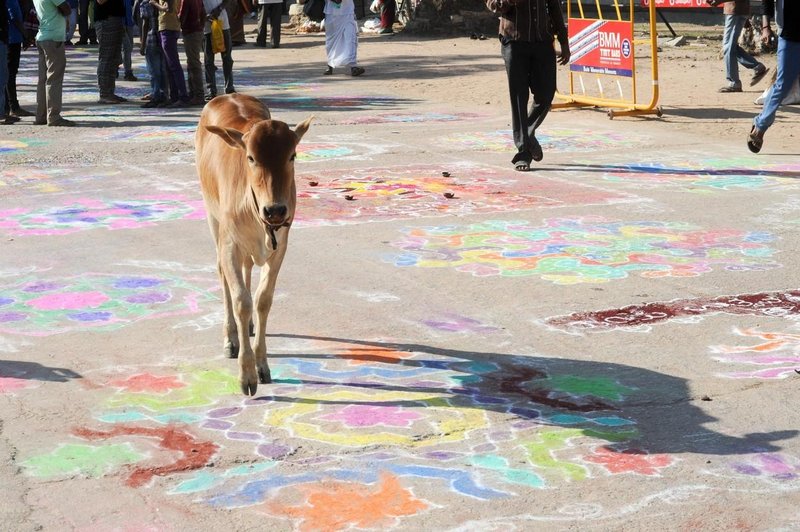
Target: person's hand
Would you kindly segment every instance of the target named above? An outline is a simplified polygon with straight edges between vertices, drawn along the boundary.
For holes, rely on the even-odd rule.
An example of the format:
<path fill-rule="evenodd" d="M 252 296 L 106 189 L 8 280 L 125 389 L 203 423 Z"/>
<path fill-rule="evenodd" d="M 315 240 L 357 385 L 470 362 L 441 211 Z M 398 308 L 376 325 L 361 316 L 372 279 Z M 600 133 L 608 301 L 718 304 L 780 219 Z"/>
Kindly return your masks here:
<path fill-rule="evenodd" d="M 562 66 L 568 64 L 571 56 L 568 43 L 561 43 L 561 51 L 557 55 L 557 63 Z"/>
<path fill-rule="evenodd" d="M 762 27 L 762 33 L 761 38 L 763 43 L 765 44 L 769 44 L 773 37 L 773 32 L 770 26 L 766 26 Z"/>

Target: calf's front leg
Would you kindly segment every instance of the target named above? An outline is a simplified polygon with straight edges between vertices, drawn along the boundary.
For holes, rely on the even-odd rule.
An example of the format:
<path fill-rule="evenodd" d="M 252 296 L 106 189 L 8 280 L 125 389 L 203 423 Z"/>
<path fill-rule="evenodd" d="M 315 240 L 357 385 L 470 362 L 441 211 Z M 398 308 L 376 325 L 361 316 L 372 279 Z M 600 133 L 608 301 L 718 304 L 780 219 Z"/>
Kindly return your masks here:
<path fill-rule="evenodd" d="M 242 266 L 243 262 L 238 250 L 233 244 L 225 245 L 225 251 L 221 260 L 223 272 L 229 288 L 239 344 L 239 379 L 242 392 L 246 395 L 255 395 L 257 388 L 257 381 L 258 377 L 256 371 L 255 356 L 250 344 L 249 333 L 249 325 L 252 315 L 253 305 L 251 296 L 243 277 Z"/>
<path fill-rule="evenodd" d="M 287 247 L 288 235 L 285 234 L 277 249 L 267 260 L 262 269 L 255 297 L 256 307 L 255 326 L 255 344 L 254 348 L 257 368 L 260 382 L 266 384 L 271 382 L 271 374 L 267 358 L 266 339 L 266 323 L 272 304 L 277 278 Z"/>

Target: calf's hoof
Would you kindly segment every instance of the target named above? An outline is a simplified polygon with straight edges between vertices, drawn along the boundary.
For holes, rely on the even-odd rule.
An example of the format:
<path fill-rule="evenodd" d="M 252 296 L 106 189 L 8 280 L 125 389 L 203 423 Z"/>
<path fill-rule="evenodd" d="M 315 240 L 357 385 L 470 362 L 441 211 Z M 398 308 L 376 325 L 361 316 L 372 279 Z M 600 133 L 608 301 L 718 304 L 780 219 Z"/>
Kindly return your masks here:
<path fill-rule="evenodd" d="M 234 359 L 238 358 L 239 346 L 231 343 L 232 342 L 226 342 L 224 345 L 224 355 L 228 358 Z"/>
<path fill-rule="evenodd" d="M 240 384 L 242 393 L 247 396 L 254 396 L 257 390 L 257 382 L 241 382 Z"/>
<path fill-rule="evenodd" d="M 239 379 L 241 390 L 244 395 L 249 396 L 255 395 L 258 384 L 258 377 L 255 365 L 251 367 L 245 368 L 240 368 Z"/>
<path fill-rule="evenodd" d="M 267 367 L 259 367 L 258 370 L 259 382 L 262 384 L 268 384 L 272 382 L 270 369 Z"/>

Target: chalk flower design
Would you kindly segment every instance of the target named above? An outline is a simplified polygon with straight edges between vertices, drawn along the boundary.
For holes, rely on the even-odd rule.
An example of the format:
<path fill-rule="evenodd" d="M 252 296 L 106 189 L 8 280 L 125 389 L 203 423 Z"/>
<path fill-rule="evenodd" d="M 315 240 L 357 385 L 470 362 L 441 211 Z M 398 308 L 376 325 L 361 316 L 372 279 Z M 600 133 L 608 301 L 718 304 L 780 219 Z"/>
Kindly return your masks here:
<path fill-rule="evenodd" d="M 126 379 L 119 379 L 111 381 L 108 384 L 113 387 L 119 388 L 127 392 L 136 393 L 154 392 L 157 393 L 165 393 L 175 389 L 181 388 L 187 385 L 174 376 L 158 376 L 146 373 L 131 376 Z"/>
<path fill-rule="evenodd" d="M 321 416 L 321 419 L 333 421 L 339 421 L 349 427 L 368 427 L 377 426 L 402 427 L 410 427 L 413 421 L 421 418 L 420 414 L 414 412 L 406 411 L 400 407 L 371 406 L 359 405 L 351 405 L 344 408 L 338 412 Z"/>
<path fill-rule="evenodd" d="M 586 283 L 601 283 L 623 279 L 635 274 L 648 278 L 665 277 L 695 277 L 720 269 L 733 272 L 750 271 L 765 271 L 781 267 L 772 257 L 775 251 L 767 245 L 775 238 L 768 233 L 733 230 L 708 231 L 686 223 L 647 221 L 633 222 L 609 220 L 599 217 L 547 219 L 542 226 L 532 226 L 525 222 L 494 220 L 468 226 L 414 227 L 405 230 L 405 238 L 391 245 L 403 251 L 390 259 L 399 267 L 451 268 L 477 276 L 536 276 L 559 285 Z"/>
<path fill-rule="evenodd" d="M 589 462 L 599 464 L 612 474 L 633 473 L 649 476 L 658 476 L 661 469 L 668 467 L 674 463 L 674 458 L 665 454 L 648 454 L 643 451 L 635 449 L 618 450 L 605 446 L 595 449 L 593 454 L 583 458 Z"/>
<path fill-rule="evenodd" d="M 341 482 L 324 482 L 300 487 L 307 497 L 307 504 L 292 506 L 276 503 L 266 505 L 266 510 L 271 514 L 277 514 L 299 519 L 301 531 L 340 530 L 355 528 L 366 529 L 391 528 L 399 517 L 417 514 L 428 507 L 426 503 L 414 497 L 410 490 L 403 488 L 395 475 L 383 474 L 378 482 L 377 489 L 365 485 Z"/>

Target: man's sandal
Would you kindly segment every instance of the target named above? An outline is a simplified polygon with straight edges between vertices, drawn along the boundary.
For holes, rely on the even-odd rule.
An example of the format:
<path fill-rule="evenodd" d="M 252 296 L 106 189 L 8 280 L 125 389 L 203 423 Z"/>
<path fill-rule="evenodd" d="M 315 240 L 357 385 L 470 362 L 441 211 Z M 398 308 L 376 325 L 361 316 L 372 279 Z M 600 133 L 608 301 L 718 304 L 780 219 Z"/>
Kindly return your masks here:
<path fill-rule="evenodd" d="M 759 153 L 763 145 L 763 133 L 758 130 L 754 124 L 748 136 L 747 141 L 747 145 L 749 150 L 754 153 Z"/>
<path fill-rule="evenodd" d="M 515 170 L 522 172 L 526 172 L 530 170 L 530 162 L 525 160 L 520 160 L 515 163 Z"/>

